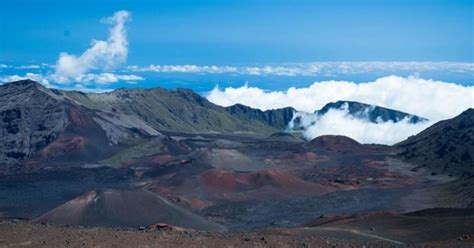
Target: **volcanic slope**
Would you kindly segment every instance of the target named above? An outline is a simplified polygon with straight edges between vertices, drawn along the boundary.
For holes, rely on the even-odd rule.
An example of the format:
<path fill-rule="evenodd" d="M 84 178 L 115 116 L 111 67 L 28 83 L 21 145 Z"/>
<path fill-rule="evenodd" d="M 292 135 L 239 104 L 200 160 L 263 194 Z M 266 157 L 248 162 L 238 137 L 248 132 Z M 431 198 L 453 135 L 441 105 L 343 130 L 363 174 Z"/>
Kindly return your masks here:
<path fill-rule="evenodd" d="M 60 91 L 48 89 L 31 80 L 23 80 L 6 84 L 0 86 L 0 141 L 0 163 L 12 163 L 32 157 L 42 160 L 48 160 L 53 159 L 67 161 L 92 161 L 109 155 L 114 152 L 114 147 L 128 139 L 158 135 L 158 132 L 138 119 L 133 122 L 115 121 L 121 117 L 113 113 L 106 113 L 85 108 L 72 102 L 63 96 Z"/>
<path fill-rule="evenodd" d="M 304 225 L 319 230 L 329 230 L 341 232 L 354 233 L 362 236 L 377 237 L 380 239 L 389 241 L 396 244 L 403 244 L 429 242 L 440 240 L 446 240 L 455 239 L 466 235 L 470 237 L 473 233 L 474 227 L 474 209 L 441 208 L 436 208 L 401 214 L 390 212 L 376 212 L 360 214 L 324 216 Z"/>
<path fill-rule="evenodd" d="M 474 174 L 474 109 L 470 108 L 454 118 L 438 122 L 425 130 L 414 136 L 410 137 L 406 140 L 395 145 L 401 149 L 399 156 L 404 159 L 420 167 L 424 167 L 436 173 L 440 173 L 458 175 L 465 173 Z"/>
<path fill-rule="evenodd" d="M 91 93 L 87 94 L 73 91 L 63 93 L 76 102 L 89 108 L 135 116 L 157 130 L 192 133 L 197 132 L 261 132 L 265 133 L 275 131 L 276 129 L 264 123 L 254 120 L 243 120 L 229 114 L 224 107 L 213 104 L 203 97 L 187 89 L 182 89 L 168 90 L 160 88 L 154 88 L 150 89 L 120 89 L 106 93 Z"/>
<path fill-rule="evenodd" d="M 161 135 L 160 131 L 191 132 L 245 133 L 267 135 L 279 130 L 259 120 L 241 119 L 228 113 L 225 108 L 211 103 L 204 98 L 186 89 L 167 90 L 159 88 L 149 89 L 120 89 L 106 93 L 85 93 L 77 91 L 64 91 L 47 88 L 32 80 L 23 80 L 0 85 L 0 94 L 0 163 L 13 163 L 33 157 L 37 160 L 84 161 L 96 161 L 109 157 L 121 149 L 137 143 L 142 139 Z"/>
<path fill-rule="evenodd" d="M 102 190 L 97 190 L 86 193 L 52 210 L 36 219 L 36 222 L 47 222 L 51 223 L 88 226 L 121 227 L 135 227 L 144 226 L 156 223 L 165 223 L 171 225 L 199 230 L 224 230 L 224 228 L 169 202 L 158 195 L 146 190 L 141 189 L 129 190 L 104 189 Z"/>
<path fill-rule="evenodd" d="M 241 119 L 249 120 L 256 120 L 260 122 L 268 124 L 270 126 L 275 127 L 281 130 L 284 130 L 293 117 L 293 116 L 296 111 L 294 108 L 288 107 L 279 109 L 275 109 L 264 111 L 257 109 L 252 108 L 241 104 L 236 104 L 225 108 L 227 112 L 228 112 L 232 115 L 237 117 Z"/>

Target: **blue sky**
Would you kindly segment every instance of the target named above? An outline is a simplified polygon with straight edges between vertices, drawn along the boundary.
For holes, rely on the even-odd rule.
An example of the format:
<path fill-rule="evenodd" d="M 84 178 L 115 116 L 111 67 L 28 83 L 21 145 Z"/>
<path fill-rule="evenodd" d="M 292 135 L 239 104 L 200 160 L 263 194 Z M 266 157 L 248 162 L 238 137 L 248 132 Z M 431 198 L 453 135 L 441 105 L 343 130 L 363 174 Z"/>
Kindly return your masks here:
<path fill-rule="evenodd" d="M 61 51 L 78 53 L 85 49 L 92 38 L 104 38 L 107 34 L 107 26 L 97 23 L 100 19 L 122 9 L 130 11 L 133 16 L 129 26 L 130 51 L 129 64 L 151 63 L 180 64 L 186 63 L 197 64 L 264 63 L 318 61 L 363 61 L 372 60 L 393 61 L 438 61 L 473 61 L 473 1 L 277 1 L 119 1 L 30 1 L 3 1 L 0 11 L 1 21 L 1 54 L 3 59 L 10 60 L 54 62 Z M 63 34 L 69 31 L 69 37 Z"/>
<path fill-rule="evenodd" d="M 125 24 L 128 44 L 126 60 L 112 67 L 102 68 L 97 65 L 87 73 L 107 73 L 135 75 L 143 78 L 130 84 L 120 80 L 102 87 L 107 88 L 144 86 L 187 87 L 202 91 L 209 90 L 217 84 L 224 86 L 240 85 L 245 82 L 271 89 L 305 86 L 317 80 L 349 80 L 356 81 L 373 80 L 378 77 L 393 74 L 404 76 L 415 74 L 425 77 L 471 85 L 474 44 L 473 39 L 473 1 L 317 1 L 244 1 L 114 1 L 110 0 L 94 1 L 34 1 L 16 0 L 3 2 L 0 11 L 0 64 L 4 65 L 0 72 L 3 77 L 32 73 L 42 75 L 52 72 L 61 52 L 79 56 L 91 46 L 91 39 L 107 40 L 109 25 L 100 22 L 102 18 L 112 16 L 116 11 L 127 10 L 132 16 Z M 332 62 L 386 61 L 463 62 L 462 70 L 444 70 L 442 65 L 430 70 L 382 68 L 354 73 L 337 73 L 336 68 L 330 73 L 286 75 L 270 74 L 220 73 L 190 73 L 137 70 L 131 71 L 125 68 L 134 65 L 145 68 L 150 65 L 165 65 L 232 66 L 236 67 L 291 66 L 313 62 Z M 50 67 L 40 68 L 18 69 L 22 65 L 37 65 L 45 62 Z M 90 82 L 85 87 L 97 87 Z"/>

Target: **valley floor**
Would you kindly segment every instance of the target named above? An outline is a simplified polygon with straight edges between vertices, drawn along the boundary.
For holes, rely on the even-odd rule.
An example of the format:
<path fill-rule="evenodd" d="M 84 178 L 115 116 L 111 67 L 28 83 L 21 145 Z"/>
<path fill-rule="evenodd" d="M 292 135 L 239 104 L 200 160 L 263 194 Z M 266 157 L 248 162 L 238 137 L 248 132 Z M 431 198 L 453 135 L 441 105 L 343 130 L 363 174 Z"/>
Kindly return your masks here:
<path fill-rule="evenodd" d="M 40 224 L 33 224 L 22 221 L 2 221 L 0 225 L 0 247 L 472 247 L 474 243 L 473 239 L 463 240 L 453 239 L 427 243 L 409 244 L 373 235 L 340 229 L 322 228 L 284 228 L 261 230 L 249 232 L 203 232 L 181 229 L 149 230 L 98 228 L 92 228 L 59 226 Z"/>

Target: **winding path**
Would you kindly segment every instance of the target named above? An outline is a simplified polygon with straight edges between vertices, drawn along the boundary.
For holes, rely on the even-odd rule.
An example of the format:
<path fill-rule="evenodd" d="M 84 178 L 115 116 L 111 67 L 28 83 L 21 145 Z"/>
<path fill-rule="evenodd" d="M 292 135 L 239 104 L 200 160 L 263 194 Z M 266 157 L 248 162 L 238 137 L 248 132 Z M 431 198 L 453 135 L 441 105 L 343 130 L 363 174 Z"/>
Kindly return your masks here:
<path fill-rule="evenodd" d="M 355 229 L 348 229 L 333 227 L 320 227 L 320 229 L 324 230 L 337 231 L 341 231 L 350 232 L 359 235 L 373 238 L 398 244 L 403 245 L 407 243 L 383 237 L 376 235 L 365 233 Z"/>

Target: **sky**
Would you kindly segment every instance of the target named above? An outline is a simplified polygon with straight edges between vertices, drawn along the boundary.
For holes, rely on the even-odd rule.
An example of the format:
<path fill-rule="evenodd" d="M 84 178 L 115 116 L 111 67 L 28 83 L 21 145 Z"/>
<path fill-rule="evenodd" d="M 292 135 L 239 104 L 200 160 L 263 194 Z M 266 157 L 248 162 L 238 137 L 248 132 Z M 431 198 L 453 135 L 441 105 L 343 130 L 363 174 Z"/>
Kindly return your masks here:
<path fill-rule="evenodd" d="M 258 73 L 208 73 L 204 72 L 185 73 L 181 70 L 144 70 L 151 65 L 156 66 L 172 65 L 255 67 L 309 67 L 308 63 L 347 62 L 453 62 L 469 63 L 472 69 L 474 45 L 473 38 L 473 1 L 404 1 L 330 0 L 270 1 L 259 0 L 221 1 L 191 1 L 181 0 L 159 1 L 105 0 L 98 1 L 18 0 L 3 1 L 0 10 L 0 61 L 4 66 L 0 74 L 25 76 L 28 72 L 39 73 L 24 66 L 45 64 L 53 68 L 62 52 L 78 56 L 88 48 L 93 40 L 107 40 L 111 23 L 105 23 L 103 19 L 122 9 L 130 14 L 125 23 L 126 55 L 119 61 L 103 69 L 101 65 L 93 65 L 102 73 L 134 66 L 142 67 L 142 71 L 127 74 L 136 74 L 146 80 L 140 80 L 142 87 L 164 86 L 168 88 L 187 87 L 203 93 L 216 86 L 237 86 L 247 82 L 270 89 L 283 89 L 293 86 L 306 86 L 317 80 L 337 79 L 361 82 L 392 74 L 404 76 L 415 75 L 465 84 L 472 83 L 472 70 L 468 73 L 462 72 L 465 68 L 426 70 L 424 64 L 413 68 L 384 68 L 380 66 L 372 70 L 360 70 L 350 73 L 340 73 L 340 68 L 335 65 L 332 70 L 315 73 L 266 73 L 264 78 Z M 118 79 L 116 84 L 97 87 L 102 88 L 134 87 Z M 11 66 L 8 71 L 5 65 L 15 65 L 17 70 Z"/>
<path fill-rule="evenodd" d="M 165 1 L 99 0 L 70 1 L 48 0 L 1 1 L 0 16 L 0 84 L 25 78 L 33 79 L 48 87 L 72 90 L 102 92 L 124 87 L 129 88 L 189 88 L 207 97 L 210 101 L 223 106 L 240 103 L 265 110 L 279 107 L 292 106 L 299 111 L 313 112 L 329 101 L 346 100 L 357 100 L 420 115 L 434 121 L 449 118 L 474 105 L 474 1 L 451 0 L 385 1 L 353 0 L 310 0 L 282 1 L 278 0 L 202 1 L 176 0 Z M 401 126 L 396 126 L 391 143 L 399 139 Z M 353 132 L 366 133 L 364 123 L 363 128 Z M 381 136 L 389 129 L 380 129 Z M 374 139 L 362 139 L 368 142 L 380 140 Z"/>
<path fill-rule="evenodd" d="M 133 16 L 128 26 L 130 55 L 128 60 L 130 64 L 240 64 L 329 61 L 473 61 L 473 1 L 428 1 L 424 0 L 414 1 L 403 0 L 399 1 L 319 1 L 278 1 L 245 0 L 235 1 L 185 1 L 181 0 L 159 1 L 131 1 L 111 0 L 91 1 L 16 0 L 12 1 L 2 1 L 1 15 L 2 59 L 12 61 L 53 63 L 57 58 L 57 54 L 63 51 L 79 53 L 86 48 L 92 38 L 106 38 L 107 26 L 99 24 L 99 20 L 119 10 L 128 10 Z"/>

